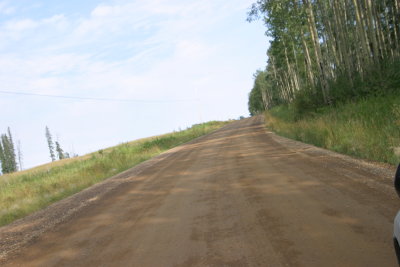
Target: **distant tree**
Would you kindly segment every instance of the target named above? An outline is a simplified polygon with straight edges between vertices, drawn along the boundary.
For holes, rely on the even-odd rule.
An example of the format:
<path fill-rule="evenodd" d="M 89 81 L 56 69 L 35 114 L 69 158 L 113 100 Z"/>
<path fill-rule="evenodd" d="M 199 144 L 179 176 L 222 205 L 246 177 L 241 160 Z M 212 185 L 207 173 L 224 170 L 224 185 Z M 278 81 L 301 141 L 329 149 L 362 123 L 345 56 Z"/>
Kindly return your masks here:
<path fill-rule="evenodd" d="M 22 165 L 23 157 L 23 156 L 21 148 L 21 143 L 19 139 L 17 142 L 17 153 L 18 157 L 19 169 L 22 170 L 23 168 L 23 163 Z"/>
<path fill-rule="evenodd" d="M 8 146 L 9 144 L 8 150 L 11 169 L 13 171 L 17 171 L 18 169 L 17 165 L 16 154 L 13 140 L 10 128 L 9 126 L 7 131 L 8 135 Z"/>
<path fill-rule="evenodd" d="M 263 87 L 265 82 L 265 73 L 262 71 L 257 71 L 254 75 L 254 85 L 249 95 L 248 107 L 251 116 L 255 115 L 265 110 L 267 98 L 265 91 Z"/>
<path fill-rule="evenodd" d="M 0 157 L 2 173 L 9 173 L 17 171 L 18 167 L 16 161 L 16 153 L 15 153 L 13 141 L 11 133 L 10 128 L 8 128 L 8 134 L 2 134 L 0 137 Z"/>
<path fill-rule="evenodd" d="M 53 162 L 54 160 L 55 162 L 56 157 L 55 159 L 54 146 L 52 139 L 52 136 L 48 127 L 46 126 L 45 130 L 45 134 L 47 141 L 50 154 L 50 156 Z"/>
<path fill-rule="evenodd" d="M 56 147 L 56 151 L 58 156 L 59 161 L 60 160 L 65 158 L 65 155 L 63 150 L 60 145 L 58 141 L 55 142 Z"/>
<path fill-rule="evenodd" d="M 2 174 L 6 173 L 6 162 L 4 150 L 1 140 L 0 138 L 0 156 L 1 170 Z"/>

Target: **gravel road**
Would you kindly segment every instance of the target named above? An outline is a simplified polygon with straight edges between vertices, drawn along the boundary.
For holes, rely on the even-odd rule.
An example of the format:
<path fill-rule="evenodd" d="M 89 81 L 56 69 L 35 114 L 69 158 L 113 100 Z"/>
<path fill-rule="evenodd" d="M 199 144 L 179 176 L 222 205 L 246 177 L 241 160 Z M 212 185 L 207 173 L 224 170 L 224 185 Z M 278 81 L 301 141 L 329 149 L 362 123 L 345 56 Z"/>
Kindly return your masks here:
<path fill-rule="evenodd" d="M 263 128 L 263 117 L 254 117 L 232 123 L 215 132 L 169 151 L 145 163 L 10 225 L 0 228 L 0 264 L 7 266 L 288 266 L 397 266 L 392 245 L 393 218 L 400 207 L 400 200 L 396 197 L 392 184 L 393 168 L 354 159 L 277 136 Z"/>

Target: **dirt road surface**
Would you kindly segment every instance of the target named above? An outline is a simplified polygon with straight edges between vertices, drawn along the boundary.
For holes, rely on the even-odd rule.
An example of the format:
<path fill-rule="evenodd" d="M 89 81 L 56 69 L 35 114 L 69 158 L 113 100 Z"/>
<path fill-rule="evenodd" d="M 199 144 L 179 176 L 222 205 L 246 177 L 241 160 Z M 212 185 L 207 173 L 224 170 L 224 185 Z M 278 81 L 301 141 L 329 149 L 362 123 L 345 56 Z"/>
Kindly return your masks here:
<path fill-rule="evenodd" d="M 90 196 L 90 204 L 69 214 L 61 223 L 46 223 L 67 212 L 60 212 L 58 216 L 49 215 L 57 206 L 51 207 L 41 214 L 40 225 L 34 229 L 45 229 L 18 247 L 14 240 L 34 232 L 30 229 L 39 215 L 0 229 L 0 237 L 7 237 L 3 243 L 3 265 L 8 266 L 364 266 L 396 266 L 394 251 L 392 247 L 392 233 L 393 219 L 400 205 L 392 186 L 393 170 L 356 160 L 277 136 L 264 129 L 262 117 L 255 117 L 230 124 L 215 132 L 165 153 L 149 166 L 133 168 L 117 179 L 104 182 L 116 184 L 105 193 Z M 7 245 L 16 249 L 7 254 Z"/>

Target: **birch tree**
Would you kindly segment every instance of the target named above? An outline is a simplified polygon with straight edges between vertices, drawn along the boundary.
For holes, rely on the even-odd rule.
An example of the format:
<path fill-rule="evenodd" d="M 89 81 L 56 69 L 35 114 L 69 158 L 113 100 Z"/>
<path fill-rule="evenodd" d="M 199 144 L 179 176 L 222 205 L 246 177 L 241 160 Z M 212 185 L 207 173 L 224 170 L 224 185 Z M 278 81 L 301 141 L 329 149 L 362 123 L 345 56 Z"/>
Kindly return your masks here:
<path fill-rule="evenodd" d="M 291 103 L 296 100 L 298 95 L 309 95 L 317 105 L 328 105 L 335 102 L 363 96 L 369 93 L 377 94 L 376 90 L 386 90 L 381 84 L 387 83 L 385 76 L 386 68 L 400 60 L 400 17 L 399 0 L 384 0 L 380 1 L 366 0 L 259 0 L 252 5 L 248 14 L 248 21 L 262 18 L 267 28 L 266 33 L 271 39 L 268 51 L 268 64 L 265 69 L 265 76 L 269 81 L 264 93 L 260 93 L 264 106 L 268 99 L 280 98 L 271 102 Z M 400 75 L 398 68 L 392 67 L 393 71 Z"/>
<path fill-rule="evenodd" d="M 49 152 L 50 152 L 50 156 L 52 161 L 55 161 L 56 157 L 55 159 L 54 146 L 54 144 L 52 138 L 52 136 L 48 127 L 46 125 L 45 130 L 45 134 L 48 146 Z"/>

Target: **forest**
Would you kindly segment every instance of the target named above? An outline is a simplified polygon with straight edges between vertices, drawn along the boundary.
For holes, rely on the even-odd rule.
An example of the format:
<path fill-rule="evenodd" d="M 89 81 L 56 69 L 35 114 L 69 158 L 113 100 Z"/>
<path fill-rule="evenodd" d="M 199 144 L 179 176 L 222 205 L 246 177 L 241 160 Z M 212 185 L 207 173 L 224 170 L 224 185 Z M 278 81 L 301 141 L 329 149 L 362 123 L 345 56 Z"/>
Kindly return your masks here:
<path fill-rule="evenodd" d="M 262 18 L 267 28 L 266 34 L 270 39 L 270 45 L 267 54 L 267 65 L 265 69 L 257 71 L 254 76 L 254 85 L 249 95 L 249 112 L 253 115 L 276 106 L 289 104 L 298 116 L 317 110 L 326 106 L 334 106 L 340 103 L 359 100 L 369 96 L 380 96 L 396 93 L 400 88 L 400 5 L 398 0 L 260 0 L 253 4 L 248 14 L 248 22 Z"/>

